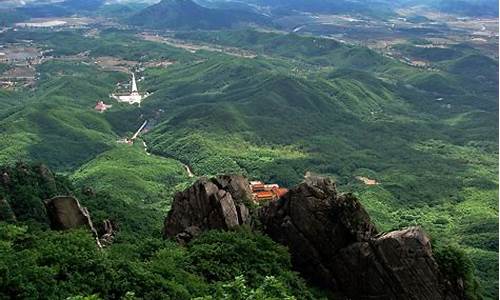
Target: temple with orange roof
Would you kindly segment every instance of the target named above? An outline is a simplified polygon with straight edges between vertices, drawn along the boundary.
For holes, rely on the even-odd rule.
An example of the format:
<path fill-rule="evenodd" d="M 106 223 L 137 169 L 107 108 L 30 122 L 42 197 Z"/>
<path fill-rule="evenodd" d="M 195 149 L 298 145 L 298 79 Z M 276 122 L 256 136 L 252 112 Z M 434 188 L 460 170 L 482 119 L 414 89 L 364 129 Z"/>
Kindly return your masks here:
<path fill-rule="evenodd" d="M 256 203 L 260 203 L 265 201 L 269 201 L 276 200 L 280 198 L 285 195 L 289 190 L 285 188 L 281 188 L 278 184 L 266 184 L 260 181 L 251 181 L 250 186 L 252 191 L 253 201 Z"/>

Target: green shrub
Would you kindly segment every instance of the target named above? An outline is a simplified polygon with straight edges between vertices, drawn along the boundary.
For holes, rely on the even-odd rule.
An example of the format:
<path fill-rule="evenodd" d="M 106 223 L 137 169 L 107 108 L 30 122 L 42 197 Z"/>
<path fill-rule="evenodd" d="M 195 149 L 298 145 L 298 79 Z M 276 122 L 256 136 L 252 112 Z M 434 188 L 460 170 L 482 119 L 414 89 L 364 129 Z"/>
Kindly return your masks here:
<path fill-rule="evenodd" d="M 291 264 L 289 255 L 286 248 L 274 242 L 269 238 L 258 233 L 254 233 L 245 229 L 227 232 L 221 231 L 209 231 L 192 241 L 188 246 L 187 258 L 193 272 L 201 275 L 210 282 L 231 282 L 239 276 L 246 279 L 245 284 L 250 288 L 258 288 L 270 280 L 269 275 L 277 280 L 292 294 L 301 299 L 311 299 L 312 295 L 304 283 L 295 273 L 291 272 Z"/>
<path fill-rule="evenodd" d="M 456 245 L 446 245 L 444 246 L 440 246 L 434 247 L 434 256 L 442 272 L 455 283 L 462 279 L 464 284 L 466 297 L 470 300 L 483 300 L 481 288 L 475 274 L 475 266 L 465 252 Z"/>

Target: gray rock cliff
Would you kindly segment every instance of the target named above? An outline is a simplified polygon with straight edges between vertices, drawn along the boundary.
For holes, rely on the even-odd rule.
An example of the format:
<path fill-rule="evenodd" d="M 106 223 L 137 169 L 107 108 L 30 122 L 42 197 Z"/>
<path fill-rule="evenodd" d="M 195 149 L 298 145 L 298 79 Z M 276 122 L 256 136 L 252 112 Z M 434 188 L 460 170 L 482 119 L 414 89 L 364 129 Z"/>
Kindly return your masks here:
<path fill-rule="evenodd" d="M 348 299 L 409 299 L 413 300 L 436 299 L 451 300 L 465 299 L 463 287 L 451 284 L 441 272 L 433 256 L 430 240 L 421 228 L 415 227 L 387 233 L 379 233 L 366 211 L 356 197 L 351 194 L 341 194 L 337 192 L 335 184 L 328 178 L 309 176 L 304 182 L 293 188 L 279 200 L 269 202 L 258 208 L 253 215 L 261 225 L 261 230 L 275 241 L 288 247 L 291 255 L 293 267 L 306 278 L 317 285 L 330 289 Z M 165 220 L 164 235 L 175 239 L 184 244 L 204 230 L 217 229 L 227 230 L 243 224 L 253 224 L 248 208 L 245 204 L 251 195 L 248 181 L 240 176 L 221 176 L 211 179 L 203 178 L 194 183 L 191 187 L 175 196 L 172 208 Z"/>
<path fill-rule="evenodd" d="M 220 176 L 212 179 L 204 178 L 199 179 L 189 188 L 182 192 L 175 194 L 172 206 L 165 221 L 164 232 L 164 236 L 176 238 L 180 242 L 187 242 L 201 231 L 212 229 L 229 229 L 244 224 L 249 223 L 249 212 L 244 202 L 251 198 L 251 192 L 248 181 L 244 177 L 233 175 L 231 176 Z"/>

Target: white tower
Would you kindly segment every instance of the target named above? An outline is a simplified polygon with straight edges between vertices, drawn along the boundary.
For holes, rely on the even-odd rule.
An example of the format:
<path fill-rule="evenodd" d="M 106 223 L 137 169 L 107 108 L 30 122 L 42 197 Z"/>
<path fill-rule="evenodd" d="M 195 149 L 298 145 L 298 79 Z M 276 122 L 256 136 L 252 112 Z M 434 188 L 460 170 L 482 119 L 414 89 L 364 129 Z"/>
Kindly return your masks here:
<path fill-rule="evenodd" d="M 131 90 L 130 94 L 112 94 L 109 96 L 120 102 L 125 102 L 131 104 L 136 104 L 136 103 L 140 105 L 142 100 L 146 98 L 151 95 L 148 93 L 144 94 L 140 94 L 138 91 L 136 80 L 134 71 L 132 74 Z"/>
<path fill-rule="evenodd" d="M 132 72 L 132 94 L 138 94 L 138 91 L 135 77 L 135 73 Z"/>

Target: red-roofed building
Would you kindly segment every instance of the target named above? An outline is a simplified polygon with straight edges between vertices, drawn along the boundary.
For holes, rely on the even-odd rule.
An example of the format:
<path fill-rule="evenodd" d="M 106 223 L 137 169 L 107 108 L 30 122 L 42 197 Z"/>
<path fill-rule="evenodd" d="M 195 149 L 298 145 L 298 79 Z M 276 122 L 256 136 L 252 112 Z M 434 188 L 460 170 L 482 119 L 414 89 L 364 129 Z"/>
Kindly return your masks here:
<path fill-rule="evenodd" d="M 251 185 L 253 193 L 254 192 L 266 191 L 265 190 L 265 185 L 263 183 L 259 182 L 260 183 L 256 183 L 252 185 Z"/>
<path fill-rule="evenodd" d="M 259 191 L 261 192 L 256 192 L 255 195 L 254 200 L 255 198 L 258 202 L 263 201 L 270 201 L 275 199 L 276 195 L 271 191 Z"/>
<path fill-rule="evenodd" d="M 108 105 L 106 104 L 102 101 L 97 101 L 94 109 L 97 111 L 102 113 L 103 112 L 107 110 L 108 108 L 112 107 L 112 105 Z"/>
<path fill-rule="evenodd" d="M 274 191 L 278 198 L 279 198 L 283 197 L 287 192 L 288 194 L 288 189 L 284 188 L 279 188 L 275 190 Z"/>
<path fill-rule="evenodd" d="M 289 190 L 285 188 L 280 188 L 278 184 L 265 184 L 260 181 L 250 181 L 250 185 L 252 192 L 254 202 L 259 203 L 259 202 L 276 200 L 280 198 L 285 195 Z"/>

